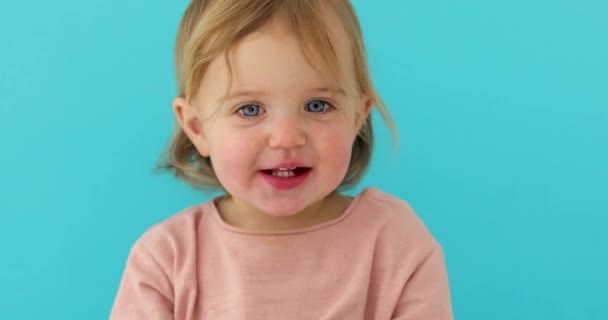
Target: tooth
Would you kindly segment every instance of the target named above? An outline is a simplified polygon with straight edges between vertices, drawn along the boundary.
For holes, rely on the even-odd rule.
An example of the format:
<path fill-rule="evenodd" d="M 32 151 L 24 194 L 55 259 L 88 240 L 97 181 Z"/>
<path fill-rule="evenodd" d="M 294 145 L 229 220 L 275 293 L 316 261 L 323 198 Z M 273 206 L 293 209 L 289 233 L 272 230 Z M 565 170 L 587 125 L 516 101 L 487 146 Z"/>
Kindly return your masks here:
<path fill-rule="evenodd" d="M 294 172 L 290 170 L 284 170 L 286 171 L 278 170 L 274 170 L 272 173 L 272 175 L 277 177 L 286 178 L 295 176 Z"/>
<path fill-rule="evenodd" d="M 293 167 L 291 168 L 277 168 L 276 170 L 284 171 L 293 170 L 297 168 L 298 167 Z"/>

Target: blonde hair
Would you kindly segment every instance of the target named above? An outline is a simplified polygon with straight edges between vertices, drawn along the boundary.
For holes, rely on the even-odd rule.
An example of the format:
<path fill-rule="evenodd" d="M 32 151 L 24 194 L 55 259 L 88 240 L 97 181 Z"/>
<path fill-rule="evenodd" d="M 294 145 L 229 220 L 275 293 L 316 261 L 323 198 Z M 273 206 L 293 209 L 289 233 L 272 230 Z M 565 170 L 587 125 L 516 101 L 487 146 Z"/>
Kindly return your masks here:
<path fill-rule="evenodd" d="M 310 61 L 313 57 L 320 60 L 334 78 L 338 71 L 338 57 L 328 34 L 326 22 L 321 19 L 323 9 L 329 6 L 339 19 L 349 38 L 350 49 L 353 54 L 355 83 L 347 86 L 346 91 L 356 91 L 357 95 L 367 97 L 377 109 L 391 130 L 393 138 L 397 138 L 395 125 L 386 107 L 377 93 L 372 83 L 367 62 L 361 29 L 353 7 L 349 0 L 192 0 L 182 18 L 177 35 L 175 51 L 176 76 L 178 84 L 178 95 L 190 102 L 196 94 L 205 73 L 211 61 L 223 54 L 229 66 L 227 53 L 237 42 L 277 18 L 283 19 L 301 44 L 304 52 Z M 200 155 L 176 120 L 174 130 L 168 146 L 157 166 L 158 171 L 170 171 L 178 178 L 198 189 L 223 189 L 214 172 L 210 159 Z M 365 121 L 353 144 L 352 156 L 348 170 L 339 188 L 344 189 L 354 186 L 360 181 L 369 165 L 373 146 L 372 120 L 370 115 Z"/>

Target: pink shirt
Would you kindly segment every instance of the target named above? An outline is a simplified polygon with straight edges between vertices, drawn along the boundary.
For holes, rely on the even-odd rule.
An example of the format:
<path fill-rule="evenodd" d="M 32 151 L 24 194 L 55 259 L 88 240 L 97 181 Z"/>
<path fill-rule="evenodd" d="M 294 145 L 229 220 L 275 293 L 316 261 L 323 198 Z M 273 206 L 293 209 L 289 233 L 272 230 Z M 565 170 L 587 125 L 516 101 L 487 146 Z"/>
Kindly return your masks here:
<path fill-rule="evenodd" d="M 341 319 L 375 319 L 379 320 L 398 319 L 452 319 L 449 287 L 442 249 L 407 203 L 373 188 L 368 188 L 355 197 L 345 212 L 339 218 L 310 227 L 280 232 L 253 232 L 233 227 L 222 220 L 213 201 L 191 207 L 152 227 L 140 237 L 132 247 L 110 317 L 111 320 L 226 319 L 312 319 L 316 320 Z"/>

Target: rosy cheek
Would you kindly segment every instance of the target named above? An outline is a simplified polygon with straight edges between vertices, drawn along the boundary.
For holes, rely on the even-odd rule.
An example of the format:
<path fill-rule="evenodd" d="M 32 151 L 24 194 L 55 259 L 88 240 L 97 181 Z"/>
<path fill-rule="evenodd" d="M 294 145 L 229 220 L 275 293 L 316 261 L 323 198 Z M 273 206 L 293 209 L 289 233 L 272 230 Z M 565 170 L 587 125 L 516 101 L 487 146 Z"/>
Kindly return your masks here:
<path fill-rule="evenodd" d="M 327 160 L 330 161 L 336 165 L 348 165 L 350 159 L 352 148 L 352 143 L 350 139 L 350 135 L 344 132 L 334 132 L 333 135 L 328 136 L 324 139 L 325 143 L 324 149 Z"/>
<path fill-rule="evenodd" d="M 215 141 L 215 149 L 217 157 L 218 165 L 221 165 L 225 176 L 230 177 L 235 177 L 243 174 L 243 171 L 255 165 L 256 157 L 258 153 L 260 146 L 259 142 L 254 139 L 251 134 L 241 134 L 233 130 L 229 132 L 218 132 Z"/>

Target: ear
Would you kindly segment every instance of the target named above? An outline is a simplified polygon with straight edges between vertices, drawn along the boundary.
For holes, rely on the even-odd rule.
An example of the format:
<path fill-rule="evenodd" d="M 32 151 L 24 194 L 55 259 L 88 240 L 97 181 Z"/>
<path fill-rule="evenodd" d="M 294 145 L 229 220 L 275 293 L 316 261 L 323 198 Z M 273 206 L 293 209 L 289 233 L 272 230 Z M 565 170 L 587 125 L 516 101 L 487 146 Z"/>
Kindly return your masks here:
<path fill-rule="evenodd" d="M 364 124 L 367 120 L 370 114 L 373 104 L 372 100 L 370 99 L 366 96 L 365 96 L 361 98 L 361 99 L 356 117 L 356 126 L 357 132 L 359 132 Z"/>
<path fill-rule="evenodd" d="M 203 129 L 202 122 L 196 110 L 192 104 L 182 97 L 178 97 L 173 100 L 172 106 L 176 119 L 187 136 L 198 151 L 201 156 L 205 157 L 209 156 L 207 141 Z"/>

